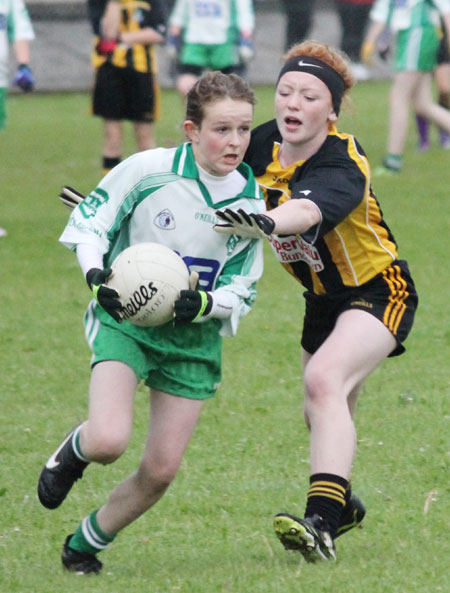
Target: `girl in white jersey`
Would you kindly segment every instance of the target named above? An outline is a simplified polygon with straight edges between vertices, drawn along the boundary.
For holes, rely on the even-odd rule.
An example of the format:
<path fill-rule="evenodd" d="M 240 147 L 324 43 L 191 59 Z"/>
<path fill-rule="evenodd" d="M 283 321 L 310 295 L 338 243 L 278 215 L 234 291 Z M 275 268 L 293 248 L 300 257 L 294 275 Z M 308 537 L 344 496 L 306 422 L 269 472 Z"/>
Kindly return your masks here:
<path fill-rule="evenodd" d="M 179 53 L 177 88 L 183 97 L 205 70 L 219 70 L 225 73 L 236 73 L 241 70 L 240 66 L 249 61 L 253 55 L 252 38 L 254 27 L 254 12 L 252 0 L 210 0 L 202 2 L 195 0 L 176 0 L 169 19 L 168 49 L 172 55 Z"/>
<path fill-rule="evenodd" d="M 416 114 L 430 121 L 446 132 L 450 134 L 450 114 L 449 110 L 434 102 L 432 91 L 432 74 L 437 62 L 437 52 L 440 41 L 440 16 L 448 35 L 450 28 L 450 0 L 405 0 L 401 2 L 393 0 L 376 0 L 370 13 L 371 22 L 361 52 L 362 60 L 370 65 L 376 42 L 385 28 L 389 26 L 396 36 L 395 59 L 395 75 L 390 94 L 390 110 L 389 131 L 386 156 L 381 167 L 374 170 L 374 175 L 395 173 L 401 170 L 403 162 L 403 152 L 407 138 L 409 117 L 409 107 L 413 108 Z"/>
<path fill-rule="evenodd" d="M 151 150 L 136 154 L 114 168 L 73 212 L 60 240 L 66 246 L 76 251 L 83 272 L 97 299 L 92 301 L 85 318 L 86 334 L 93 351 L 88 420 L 73 430 L 43 468 L 39 481 L 38 492 L 41 503 L 49 509 L 58 507 L 88 464 L 93 461 L 104 464 L 114 462 L 126 449 L 131 433 L 134 397 L 139 381 L 143 379 L 150 389 L 151 422 L 141 463 L 136 471 L 113 490 L 107 502 L 84 519 L 74 534 L 66 537 L 61 560 L 68 570 L 84 573 L 99 572 L 102 566 L 96 555 L 112 541 L 117 533 L 148 510 L 162 497 L 176 473 L 206 399 L 214 395 L 221 379 L 221 336 L 232 336 L 236 331 L 239 319 L 249 311 L 255 297 L 255 283 L 263 272 L 262 241 L 222 236 L 213 230 L 216 208 L 226 205 L 231 209 L 245 208 L 257 213 L 266 208 L 250 168 L 241 162 L 249 141 L 255 96 L 239 76 L 213 72 L 202 77 L 188 94 L 184 129 L 190 141 L 177 148 Z M 104 285 L 113 258 L 129 245 L 146 241 L 159 242 L 179 252 L 191 271 L 199 274 L 198 290 L 183 291 L 175 306 L 175 321 L 156 328 L 139 328 L 122 319 L 116 292 Z"/>

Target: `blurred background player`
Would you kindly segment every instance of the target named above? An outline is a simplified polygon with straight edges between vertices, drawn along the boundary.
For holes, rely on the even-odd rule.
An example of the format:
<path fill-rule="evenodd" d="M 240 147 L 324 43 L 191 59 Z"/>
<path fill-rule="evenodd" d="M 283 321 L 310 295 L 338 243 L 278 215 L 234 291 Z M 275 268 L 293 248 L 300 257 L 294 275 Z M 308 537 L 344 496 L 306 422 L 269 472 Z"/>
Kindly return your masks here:
<path fill-rule="evenodd" d="M 30 48 L 29 43 L 35 36 L 29 15 L 23 0 L 0 0 L 0 130 L 6 127 L 6 105 L 9 69 L 9 47 L 11 43 L 18 67 L 13 79 L 13 85 L 18 87 L 25 92 L 31 92 L 34 87 L 34 78 L 29 65 L 30 59 Z M 0 226 L 0 238 L 8 235 L 5 229 Z"/>
<path fill-rule="evenodd" d="M 168 49 L 172 57 L 178 56 L 176 87 L 183 98 L 205 70 L 217 70 L 226 74 L 235 73 L 242 75 L 246 63 L 253 58 L 252 36 L 254 28 L 254 12 L 252 0 L 213 0 L 206 2 L 199 2 L 195 0 L 176 0 L 169 18 Z"/>
<path fill-rule="evenodd" d="M 341 27 L 341 36 L 340 49 L 345 52 L 352 62 L 352 71 L 355 79 L 361 81 L 368 80 L 371 76 L 370 69 L 360 61 L 361 49 L 368 22 L 369 14 L 374 0 L 335 0 L 336 9 L 339 16 Z"/>
<path fill-rule="evenodd" d="M 403 153 L 407 138 L 410 113 L 408 108 L 413 107 L 416 114 L 422 116 L 450 134 L 450 111 L 434 102 L 432 92 L 432 73 L 436 66 L 437 53 L 440 40 L 440 16 L 448 33 L 450 26 L 450 0 L 405 0 L 399 3 L 394 0 L 376 0 L 370 12 L 371 22 L 362 47 L 361 56 L 364 63 L 370 66 L 377 42 L 387 25 L 395 35 L 395 74 L 390 94 L 390 107 L 389 130 L 386 155 L 381 166 L 374 170 L 374 175 L 398 173 L 403 166 Z"/>
<path fill-rule="evenodd" d="M 162 0 L 143 0 L 137 3 L 129 0 L 89 0 L 89 13 L 96 38 L 92 59 L 96 72 L 95 84 L 93 94 L 93 113 L 104 119 L 103 169 L 105 174 L 120 162 L 123 148 L 123 120 L 133 121 L 136 146 L 138 151 L 146 150 L 155 147 L 154 122 L 159 116 L 159 89 L 156 77 L 157 68 L 154 44 L 162 43 L 165 39 L 166 25 L 166 3 Z"/>
<path fill-rule="evenodd" d="M 443 33 L 437 55 L 437 64 L 434 73 L 434 81 L 438 91 L 438 104 L 446 109 L 450 109 L 450 62 L 449 39 L 443 26 Z M 430 146 L 429 129 L 429 123 L 427 119 L 420 115 L 416 115 L 416 119 L 418 134 L 418 151 L 424 151 L 428 150 Z M 450 149 L 450 134 L 442 129 L 438 129 L 440 147 L 444 149 Z"/>
<path fill-rule="evenodd" d="M 285 48 L 287 49 L 291 46 L 305 39 L 312 26 L 312 16 L 315 4 L 315 0 L 283 0 L 285 15 L 286 13 L 286 35 Z"/>

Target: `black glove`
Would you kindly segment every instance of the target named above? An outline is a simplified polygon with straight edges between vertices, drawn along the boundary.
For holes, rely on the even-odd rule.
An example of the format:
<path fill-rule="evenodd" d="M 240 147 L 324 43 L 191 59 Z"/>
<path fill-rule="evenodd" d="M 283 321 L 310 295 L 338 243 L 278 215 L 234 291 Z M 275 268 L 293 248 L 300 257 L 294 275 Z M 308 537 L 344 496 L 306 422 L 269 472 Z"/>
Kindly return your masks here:
<path fill-rule="evenodd" d="M 174 326 L 182 326 L 194 321 L 210 312 L 213 304 L 213 299 L 210 293 L 199 290 L 181 290 L 179 299 L 174 302 Z"/>
<path fill-rule="evenodd" d="M 121 314 L 122 306 L 119 299 L 119 294 L 113 289 L 104 284 L 111 274 L 111 268 L 100 269 L 92 268 L 86 273 L 86 280 L 96 299 L 100 305 L 116 322 L 121 323 L 122 318 Z"/>
<path fill-rule="evenodd" d="M 219 224 L 214 225 L 213 229 L 217 232 L 225 234 L 234 234 L 249 238 L 266 238 L 272 233 L 275 227 L 275 222 L 269 217 L 263 214 L 248 213 L 241 209 L 236 212 L 230 209 L 226 209 L 223 211 L 216 211 L 216 216 L 223 222 Z"/>
<path fill-rule="evenodd" d="M 73 188 L 69 186 L 64 186 L 61 191 L 59 197 L 63 204 L 67 206 L 71 210 L 73 209 L 80 203 L 85 199 L 85 196 Z"/>

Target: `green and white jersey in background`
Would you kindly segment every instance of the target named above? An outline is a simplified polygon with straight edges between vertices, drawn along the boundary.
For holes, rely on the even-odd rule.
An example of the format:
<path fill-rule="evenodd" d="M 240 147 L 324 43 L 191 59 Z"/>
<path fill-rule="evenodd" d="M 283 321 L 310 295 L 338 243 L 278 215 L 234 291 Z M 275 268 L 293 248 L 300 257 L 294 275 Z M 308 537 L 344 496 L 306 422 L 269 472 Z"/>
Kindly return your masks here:
<path fill-rule="evenodd" d="M 397 31 L 430 25 L 439 26 L 440 22 L 440 14 L 450 13 L 450 0 L 376 0 L 370 12 L 370 19 L 374 21 L 388 23 L 392 31 Z"/>
<path fill-rule="evenodd" d="M 114 168 L 72 213 L 60 240 L 68 248 L 75 250 L 77 245 L 83 243 L 96 246 L 104 256 L 104 265 L 109 266 L 120 252 L 131 245 L 143 242 L 161 243 L 179 253 L 191 271 L 197 271 L 200 277 L 199 288 L 208 291 L 226 291 L 233 302 L 233 312 L 230 318 L 222 320 L 221 336 L 230 336 L 236 333 L 239 319 L 249 312 L 256 295 L 255 284 L 263 272 L 263 241 L 219 234 L 212 229 L 216 221 L 215 210 L 219 208 L 243 209 L 249 212 L 259 213 L 265 211 L 265 204 L 251 169 L 244 162 L 232 173 L 224 177 L 213 177 L 198 170 L 190 143 L 186 143 L 177 148 L 168 149 L 160 148 L 135 154 Z M 230 198 L 223 193 L 224 183 L 229 185 L 230 178 L 237 181 L 238 193 Z"/>
<path fill-rule="evenodd" d="M 28 12 L 23 1 L 24 0 L 0 0 L 0 88 L 8 88 L 9 54 L 9 45 L 18 40 L 30 40 L 34 39 L 34 33 Z"/>
<path fill-rule="evenodd" d="M 185 43 L 194 44 L 214 45 L 227 43 L 234 44 L 238 41 L 237 32 L 242 31 L 252 32 L 254 28 L 254 13 L 252 0 L 177 0 L 175 4 L 169 19 L 169 25 L 174 25 L 184 29 L 183 38 Z"/>

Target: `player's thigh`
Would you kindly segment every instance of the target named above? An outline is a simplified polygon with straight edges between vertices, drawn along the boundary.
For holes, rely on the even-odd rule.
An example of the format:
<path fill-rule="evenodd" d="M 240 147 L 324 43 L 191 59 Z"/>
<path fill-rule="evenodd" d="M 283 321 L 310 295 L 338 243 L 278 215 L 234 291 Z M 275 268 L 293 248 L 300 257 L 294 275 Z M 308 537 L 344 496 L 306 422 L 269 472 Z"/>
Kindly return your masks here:
<path fill-rule="evenodd" d="M 150 394 L 151 401 L 150 428 L 145 449 L 144 457 L 141 466 L 153 474 L 168 474 L 169 478 L 175 475 L 199 418 L 204 404 L 204 400 L 196 400 L 172 395 L 152 388 Z"/>
<path fill-rule="evenodd" d="M 391 88 L 390 94 L 391 102 L 394 101 L 399 100 L 405 103 L 412 99 L 420 79 L 421 74 L 417 71 L 401 71 L 395 73 L 394 79 Z M 407 105 L 403 106 L 406 110 Z"/>
<path fill-rule="evenodd" d="M 92 370 L 90 389 L 89 414 L 87 428 L 89 442 L 92 448 L 108 450 L 112 453 L 119 455 L 125 450 L 130 438 L 132 426 L 134 400 L 138 382 L 136 375 L 132 368 L 123 362 L 112 360 L 106 360 L 96 364 Z"/>
<path fill-rule="evenodd" d="M 450 62 L 445 62 L 447 63 L 442 63 L 438 65 L 435 71 L 435 80 L 439 93 L 445 93 L 450 94 Z"/>
<path fill-rule="evenodd" d="M 193 74 L 185 73 L 187 74 L 182 74 L 178 77 L 177 82 L 177 89 L 181 95 L 185 96 L 198 80 L 198 76 Z"/>
<path fill-rule="evenodd" d="M 421 113 L 425 115 L 427 110 L 434 102 L 432 91 L 432 76 L 431 72 L 423 72 L 419 73 L 420 77 L 414 93 L 413 102 L 413 108 L 417 113 Z"/>
<path fill-rule="evenodd" d="M 374 316 L 364 311 L 355 309 L 345 311 L 339 315 L 334 329 L 319 349 L 306 361 L 305 374 L 324 377 L 332 384 L 346 397 L 359 384 L 395 349 L 396 341 L 394 337 L 386 326 Z"/>

